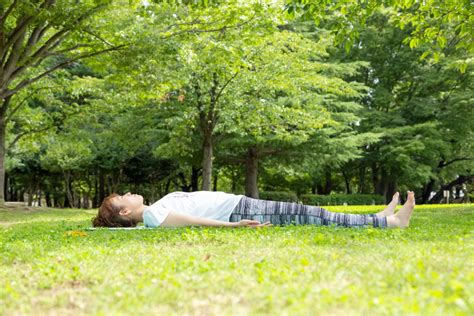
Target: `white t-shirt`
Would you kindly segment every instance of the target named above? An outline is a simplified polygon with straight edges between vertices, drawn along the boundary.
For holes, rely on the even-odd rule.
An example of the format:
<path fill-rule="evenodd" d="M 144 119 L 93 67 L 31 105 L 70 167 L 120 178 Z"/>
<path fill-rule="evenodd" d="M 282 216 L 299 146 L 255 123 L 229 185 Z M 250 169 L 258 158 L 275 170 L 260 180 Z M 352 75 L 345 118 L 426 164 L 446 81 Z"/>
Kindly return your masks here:
<path fill-rule="evenodd" d="M 165 196 L 144 210 L 143 215 L 143 219 L 145 227 L 156 227 L 161 225 L 171 211 L 178 213 L 204 218 L 224 221 L 228 221 L 233 210 L 242 199 L 243 195 L 236 195 L 222 192 L 206 191 L 199 191 L 195 192 L 174 192 Z"/>

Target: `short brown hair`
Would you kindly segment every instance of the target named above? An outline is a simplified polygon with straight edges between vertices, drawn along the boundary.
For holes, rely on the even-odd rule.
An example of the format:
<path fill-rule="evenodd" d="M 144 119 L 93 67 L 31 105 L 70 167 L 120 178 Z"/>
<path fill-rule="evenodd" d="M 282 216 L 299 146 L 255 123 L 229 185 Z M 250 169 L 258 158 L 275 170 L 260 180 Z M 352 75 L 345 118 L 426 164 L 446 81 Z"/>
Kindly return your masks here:
<path fill-rule="evenodd" d="M 95 227 L 135 227 L 138 223 L 130 219 L 122 217 L 119 213 L 122 209 L 118 207 L 112 203 L 112 198 L 119 196 L 119 195 L 114 193 L 106 197 L 101 204 L 98 211 L 98 215 L 92 219 L 92 225 Z"/>

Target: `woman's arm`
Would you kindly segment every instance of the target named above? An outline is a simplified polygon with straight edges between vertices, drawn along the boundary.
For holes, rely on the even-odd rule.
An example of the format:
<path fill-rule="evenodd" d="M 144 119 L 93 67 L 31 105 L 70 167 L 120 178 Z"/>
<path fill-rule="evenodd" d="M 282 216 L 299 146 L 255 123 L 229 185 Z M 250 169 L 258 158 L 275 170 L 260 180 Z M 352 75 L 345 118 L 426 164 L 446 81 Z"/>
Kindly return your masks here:
<path fill-rule="evenodd" d="M 261 223 L 255 220 L 242 220 L 239 222 L 228 222 L 217 220 L 203 218 L 172 212 L 170 212 L 166 218 L 160 226 L 163 227 L 169 227 L 192 226 L 206 226 L 229 227 L 234 227 L 249 226 L 256 227 L 271 226 L 270 222 Z"/>

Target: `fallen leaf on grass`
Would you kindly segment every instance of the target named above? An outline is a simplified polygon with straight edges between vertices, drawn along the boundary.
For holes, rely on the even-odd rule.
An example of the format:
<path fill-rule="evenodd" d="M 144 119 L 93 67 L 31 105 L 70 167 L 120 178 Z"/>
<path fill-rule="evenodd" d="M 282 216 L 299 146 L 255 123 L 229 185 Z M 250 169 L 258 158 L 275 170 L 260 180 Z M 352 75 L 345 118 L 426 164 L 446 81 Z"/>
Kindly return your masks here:
<path fill-rule="evenodd" d="M 74 231 L 69 231 L 65 232 L 66 237 L 67 236 L 76 237 L 83 237 L 87 236 L 87 233 L 82 231 L 72 230 Z"/>

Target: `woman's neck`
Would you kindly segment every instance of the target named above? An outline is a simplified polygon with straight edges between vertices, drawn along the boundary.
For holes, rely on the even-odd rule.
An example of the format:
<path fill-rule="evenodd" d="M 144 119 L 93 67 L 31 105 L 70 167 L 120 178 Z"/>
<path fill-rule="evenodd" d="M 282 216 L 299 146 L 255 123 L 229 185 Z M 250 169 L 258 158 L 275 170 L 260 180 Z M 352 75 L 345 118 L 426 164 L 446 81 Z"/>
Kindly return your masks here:
<path fill-rule="evenodd" d="M 143 222 L 143 215 L 144 209 L 148 206 L 143 204 L 141 206 L 137 208 L 135 212 L 133 212 L 132 217 L 133 220 L 137 222 Z"/>

